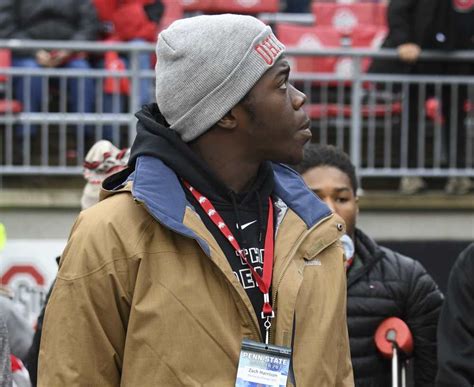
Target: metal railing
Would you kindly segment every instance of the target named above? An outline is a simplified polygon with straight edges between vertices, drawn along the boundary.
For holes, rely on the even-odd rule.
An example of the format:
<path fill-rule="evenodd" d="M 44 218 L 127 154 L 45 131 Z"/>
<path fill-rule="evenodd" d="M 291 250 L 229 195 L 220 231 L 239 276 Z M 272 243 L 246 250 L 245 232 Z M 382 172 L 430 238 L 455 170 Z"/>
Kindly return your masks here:
<path fill-rule="evenodd" d="M 313 121 L 313 130 L 316 142 L 336 144 L 349 153 L 361 176 L 474 176 L 473 162 L 474 120 L 474 76 L 407 76 L 364 73 L 367 58 L 396 59 L 396 50 L 327 49 L 320 50 L 288 49 L 286 54 L 296 69 L 300 58 L 325 58 L 338 57 L 342 73 L 292 72 L 291 80 L 308 95 L 307 109 Z M 6 76 L 1 97 L 8 102 L 18 97 L 14 91 L 19 78 L 23 80 L 23 105 L 19 113 L 7 106 L 0 115 L 0 175 L 57 174 L 81 174 L 84 157 L 89 147 L 97 140 L 106 136 L 120 147 L 130 146 L 134 139 L 136 120 L 134 115 L 143 100 L 143 81 L 148 81 L 148 102 L 154 101 L 153 85 L 154 71 L 140 67 L 140 54 L 154 52 L 154 44 L 135 45 L 120 43 L 0 40 L 0 49 L 7 48 L 15 55 L 38 49 L 65 49 L 76 52 L 88 52 L 90 60 L 95 54 L 98 65 L 89 69 L 45 68 L 26 68 L 14 67 L 0 68 L 0 76 Z M 71 80 L 78 80 L 77 100 L 85 100 L 85 82 L 93 80 L 93 111 L 68 108 L 68 100 L 71 96 L 68 87 Z M 474 63 L 474 53 L 458 51 L 448 54 L 441 52 L 424 52 L 421 57 L 426 60 L 465 61 Z M 115 50 L 128 59 L 128 68 L 118 71 L 103 70 L 103 53 Z M 33 112 L 28 101 L 31 97 L 31 82 L 41 78 L 41 108 Z M 438 105 L 449 92 L 452 107 L 448 122 L 444 121 Z M 120 79 L 128 81 L 129 90 L 106 93 L 103 88 L 109 82 L 120 84 Z M 459 124 L 459 89 L 467 96 L 465 121 Z M 103 108 L 106 97 L 112 101 L 112 113 Z M 432 106 L 427 107 L 428 96 Z"/>
<path fill-rule="evenodd" d="M 398 59 L 396 50 L 382 50 L 376 51 L 347 48 L 318 50 L 289 49 L 288 54 L 295 57 L 338 57 L 342 64 L 340 74 L 296 73 L 291 77 L 308 96 L 310 112 L 319 107 L 320 112 L 313 115 L 314 142 L 335 144 L 348 152 L 360 176 L 434 176 L 438 177 L 453 176 L 474 176 L 474 74 L 458 76 L 436 75 L 427 76 L 414 75 L 369 74 L 362 70 L 367 67 L 366 58 Z M 425 61 L 466 62 L 474 65 L 474 52 L 458 51 L 449 53 L 437 51 L 424 51 L 419 59 Z M 448 93 L 450 97 L 449 101 L 444 101 L 449 108 L 447 114 L 443 114 L 441 103 Z M 466 105 L 462 122 L 458 121 L 460 113 L 456 106 Z M 464 89 L 464 101 L 459 101 L 460 89 Z"/>

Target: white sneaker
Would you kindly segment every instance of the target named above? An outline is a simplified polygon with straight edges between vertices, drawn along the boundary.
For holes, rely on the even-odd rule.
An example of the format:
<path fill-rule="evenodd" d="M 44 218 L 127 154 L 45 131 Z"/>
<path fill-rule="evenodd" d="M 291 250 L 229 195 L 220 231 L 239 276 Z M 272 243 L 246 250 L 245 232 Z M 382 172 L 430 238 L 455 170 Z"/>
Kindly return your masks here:
<path fill-rule="evenodd" d="M 426 188 L 426 183 L 421 177 L 417 176 L 406 176 L 401 178 L 399 187 L 399 191 L 401 194 L 408 195 L 414 194 L 419 192 Z"/>
<path fill-rule="evenodd" d="M 467 194 L 471 189 L 474 186 L 469 177 L 450 177 L 447 182 L 445 186 L 445 192 L 448 194 L 459 194 L 457 195 Z"/>

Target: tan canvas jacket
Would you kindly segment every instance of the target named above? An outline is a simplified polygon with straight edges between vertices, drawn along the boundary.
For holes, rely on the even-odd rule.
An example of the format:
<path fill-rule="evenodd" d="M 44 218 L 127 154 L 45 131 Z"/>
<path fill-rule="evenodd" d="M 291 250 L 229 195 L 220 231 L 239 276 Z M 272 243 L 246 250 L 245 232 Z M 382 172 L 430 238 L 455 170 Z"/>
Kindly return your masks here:
<path fill-rule="evenodd" d="M 242 337 L 262 342 L 257 317 L 248 296 L 234 275 L 226 257 L 195 211 L 186 205 L 180 227 L 169 215 L 169 207 L 141 199 L 140 184 L 133 185 L 129 182 L 95 206 L 81 213 L 76 222 L 61 260 L 59 274 L 46 311 L 39 360 L 39 387 L 78 386 L 234 386 Z M 343 266 L 343 254 L 339 239 L 344 232 L 342 220 L 329 213 L 308 229 L 307 224 L 289 207 L 280 221 L 276 237 L 272 298 L 276 315 L 272 328 L 270 342 L 293 348 L 292 366 L 297 386 L 353 386 L 346 322 L 346 278 Z M 180 230 L 189 230 L 192 237 L 176 232 L 176 226 Z M 136 166 L 135 179 L 139 178 L 140 167 Z"/>

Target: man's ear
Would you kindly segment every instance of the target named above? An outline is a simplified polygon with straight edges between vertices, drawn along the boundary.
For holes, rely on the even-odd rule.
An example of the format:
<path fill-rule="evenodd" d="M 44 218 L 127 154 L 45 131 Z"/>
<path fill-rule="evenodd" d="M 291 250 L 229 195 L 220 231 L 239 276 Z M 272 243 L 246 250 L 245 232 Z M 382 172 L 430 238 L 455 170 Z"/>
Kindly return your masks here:
<path fill-rule="evenodd" d="M 235 108 L 233 108 L 216 123 L 216 127 L 217 126 L 223 129 L 235 129 L 237 126 L 237 119 L 235 113 Z"/>

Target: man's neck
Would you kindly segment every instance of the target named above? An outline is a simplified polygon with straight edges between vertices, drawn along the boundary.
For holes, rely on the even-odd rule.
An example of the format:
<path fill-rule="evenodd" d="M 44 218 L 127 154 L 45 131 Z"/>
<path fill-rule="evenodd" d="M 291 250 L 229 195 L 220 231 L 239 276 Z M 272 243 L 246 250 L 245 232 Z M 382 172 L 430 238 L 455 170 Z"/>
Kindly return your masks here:
<path fill-rule="evenodd" d="M 250 163 L 243 160 L 231 159 L 229 158 L 225 159 L 210 157 L 206 158 L 204 156 L 204 160 L 217 177 L 230 189 L 236 193 L 246 192 L 251 186 L 257 176 L 259 165 Z"/>
<path fill-rule="evenodd" d="M 244 192 L 249 189 L 257 176 L 260 165 L 260 161 L 253 161 L 238 152 L 234 149 L 229 149 L 223 146 L 211 148 L 197 144 L 190 144 L 192 150 L 198 154 L 205 162 L 213 172 L 228 188 L 237 193 Z"/>

